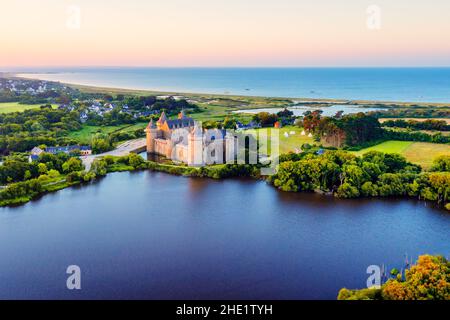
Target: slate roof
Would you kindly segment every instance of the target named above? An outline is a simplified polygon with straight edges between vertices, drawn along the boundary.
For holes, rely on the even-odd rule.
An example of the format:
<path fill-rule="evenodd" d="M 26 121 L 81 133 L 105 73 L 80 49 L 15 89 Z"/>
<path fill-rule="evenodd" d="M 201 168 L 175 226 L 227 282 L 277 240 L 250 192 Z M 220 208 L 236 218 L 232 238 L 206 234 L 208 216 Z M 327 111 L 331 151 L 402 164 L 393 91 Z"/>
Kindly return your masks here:
<path fill-rule="evenodd" d="M 54 154 L 62 152 L 64 152 L 68 153 L 75 150 L 79 150 L 83 151 L 87 150 L 91 150 L 92 149 L 88 146 L 83 146 L 73 145 L 71 146 L 53 147 L 49 147 L 45 148 L 45 152 Z"/>
<path fill-rule="evenodd" d="M 167 120 L 167 123 L 170 129 L 179 128 L 189 127 L 194 126 L 194 120 L 191 118 L 186 117 L 186 118 L 181 119 Z"/>

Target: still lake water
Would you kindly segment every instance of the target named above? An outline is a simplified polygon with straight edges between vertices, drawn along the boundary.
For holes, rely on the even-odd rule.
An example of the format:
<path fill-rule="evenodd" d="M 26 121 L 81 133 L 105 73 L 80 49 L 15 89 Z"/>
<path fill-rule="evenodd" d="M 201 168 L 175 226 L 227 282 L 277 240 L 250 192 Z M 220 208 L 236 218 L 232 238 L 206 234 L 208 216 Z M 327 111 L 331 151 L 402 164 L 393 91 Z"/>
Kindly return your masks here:
<path fill-rule="evenodd" d="M 147 67 L 117 68 L 25 68 L 10 70 L 24 73 L 35 72 L 27 76 L 43 79 L 96 86 L 156 90 L 174 92 L 188 92 L 299 98 L 326 98 L 417 102 L 450 102 L 450 68 L 151 68 Z"/>
<path fill-rule="evenodd" d="M 283 193 L 261 181 L 236 179 L 219 181 L 181 177 L 149 172 L 114 173 L 91 185 L 65 189 L 19 207 L 0 209 L 0 298 L 70 298 L 220 299 L 335 299 L 340 287 L 365 287 L 367 265 L 385 263 L 389 268 L 402 266 L 405 253 L 412 257 L 425 253 L 450 255 L 450 214 L 425 203 L 411 200 L 340 200 L 314 194 Z M 80 266 L 82 272 L 81 291 L 66 290 L 66 267 L 74 264 Z"/>

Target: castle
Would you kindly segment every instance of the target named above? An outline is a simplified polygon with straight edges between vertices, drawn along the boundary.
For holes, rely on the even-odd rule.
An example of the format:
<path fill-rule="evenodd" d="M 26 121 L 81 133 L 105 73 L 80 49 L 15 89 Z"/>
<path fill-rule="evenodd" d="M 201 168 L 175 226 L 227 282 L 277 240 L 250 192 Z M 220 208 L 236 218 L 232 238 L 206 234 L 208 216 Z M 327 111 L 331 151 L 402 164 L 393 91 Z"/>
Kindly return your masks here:
<path fill-rule="evenodd" d="M 183 162 L 190 166 L 201 166 L 209 164 L 234 163 L 236 156 L 236 137 L 232 134 L 220 129 L 213 129 L 203 130 L 200 124 L 195 122 L 192 118 L 186 116 L 184 111 L 180 111 L 177 119 L 169 120 L 163 111 L 156 124 L 151 120 L 145 130 L 146 134 L 146 143 L 147 153 L 152 154 L 160 155 L 177 162 Z"/>

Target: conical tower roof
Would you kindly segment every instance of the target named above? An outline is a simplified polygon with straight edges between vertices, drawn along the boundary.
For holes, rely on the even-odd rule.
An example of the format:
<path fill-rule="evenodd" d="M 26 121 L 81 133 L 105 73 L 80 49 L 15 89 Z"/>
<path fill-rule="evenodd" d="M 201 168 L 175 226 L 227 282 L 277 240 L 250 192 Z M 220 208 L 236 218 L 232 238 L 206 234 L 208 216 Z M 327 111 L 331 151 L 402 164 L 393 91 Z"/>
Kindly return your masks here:
<path fill-rule="evenodd" d="M 163 111 L 158 121 L 159 123 L 163 123 L 167 121 L 167 118 L 165 112 Z"/>
<path fill-rule="evenodd" d="M 156 128 L 155 123 L 154 125 L 153 119 L 151 119 L 146 128 L 149 129 Z"/>

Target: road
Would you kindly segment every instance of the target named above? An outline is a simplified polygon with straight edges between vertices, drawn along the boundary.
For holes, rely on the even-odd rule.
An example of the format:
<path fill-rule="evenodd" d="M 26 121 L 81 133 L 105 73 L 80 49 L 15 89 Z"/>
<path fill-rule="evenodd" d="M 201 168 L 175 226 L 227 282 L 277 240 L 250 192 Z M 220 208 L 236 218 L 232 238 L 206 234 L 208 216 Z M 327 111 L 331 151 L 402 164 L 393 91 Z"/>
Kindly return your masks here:
<path fill-rule="evenodd" d="M 104 153 L 93 155 L 80 157 L 85 167 L 85 171 L 89 171 L 92 163 L 95 159 L 104 156 L 108 155 L 117 156 L 123 156 L 128 154 L 132 152 L 136 152 L 140 151 L 145 150 L 146 144 L 146 138 L 142 138 L 138 139 L 132 140 L 122 143 L 116 149 Z"/>

